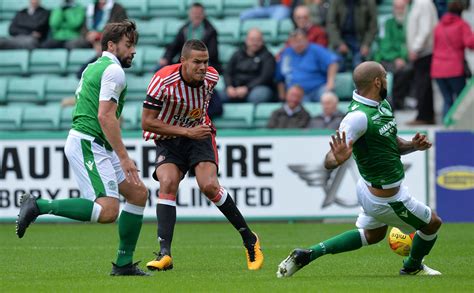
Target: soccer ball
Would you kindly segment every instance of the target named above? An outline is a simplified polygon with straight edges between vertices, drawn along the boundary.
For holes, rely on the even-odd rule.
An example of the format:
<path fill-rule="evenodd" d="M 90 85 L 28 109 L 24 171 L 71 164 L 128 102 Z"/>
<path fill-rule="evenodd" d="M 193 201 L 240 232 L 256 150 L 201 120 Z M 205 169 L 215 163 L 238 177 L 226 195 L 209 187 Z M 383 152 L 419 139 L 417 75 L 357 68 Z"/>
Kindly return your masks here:
<path fill-rule="evenodd" d="M 399 255 L 404 256 L 408 256 L 410 252 L 412 244 L 412 240 L 414 236 L 414 233 L 409 234 L 405 234 L 402 232 L 397 228 L 393 227 L 390 231 L 388 239 L 389 245 L 392 251 Z"/>

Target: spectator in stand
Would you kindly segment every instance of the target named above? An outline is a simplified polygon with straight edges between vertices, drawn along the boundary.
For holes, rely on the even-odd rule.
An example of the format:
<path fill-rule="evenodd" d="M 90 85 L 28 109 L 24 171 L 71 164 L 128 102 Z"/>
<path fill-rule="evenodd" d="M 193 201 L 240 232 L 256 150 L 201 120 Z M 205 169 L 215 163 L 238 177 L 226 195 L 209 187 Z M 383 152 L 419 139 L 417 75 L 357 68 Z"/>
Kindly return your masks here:
<path fill-rule="evenodd" d="M 444 100 L 443 115 L 444 117 L 455 100 L 466 84 L 466 74 L 464 66 L 468 65 L 464 64 L 465 56 L 465 48 L 474 49 L 474 34 L 469 25 L 466 21 L 462 19 L 461 15 L 465 5 L 459 0 L 450 0 L 448 3 L 448 11 L 443 15 L 434 32 L 434 41 L 433 56 L 431 66 L 431 77 L 435 79 L 441 91 Z"/>
<path fill-rule="evenodd" d="M 310 119 L 310 114 L 303 108 L 302 101 L 304 94 L 303 88 L 297 85 L 293 85 L 287 92 L 285 102 L 281 108 L 274 111 L 271 116 L 267 124 L 267 128 L 304 128 L 307 126 Z"/>
<path fill-rule="evenodd" d="M 311 20 L 310 10 L 307 6 L 301 5 L 296 7 L 293 13 L 293 19 L 295 23 L 297 28 L 305 30 L 307 35 L 308 41 L 312 43 L 318 44 L 324 47 L 328 47 L 328 41 L 327 36 L 325 30 L 322 26 L 313 24 Z"/>
<path fill-rule="evenodd" d="M 205 13 L 205 9 L 203 5 L 199 3 L 193 3 L 190 7 L 188 13 L 189 21 L 182 26 L 178 32 L 173 42 L 167 46 L 164 56 L 159 61 L 159 65 L 158 69 L 164 66 L 174 63 L 174 59 L 178 57 L 185 42 L 190 39 L 199 39 L 207 46 L 209 54 L 209 65 L 214 67 L 218 72 L 222 72 L 221 66 L 218 60 L 217 31 L 207 19 Z"/>
<path fill-rule="evenodd" d="M 407 8 L 407 0 L 393 0 L 393 18 L 386 20 L 384 28 L 384 36 L 379 43 L 378 50 L 375 54 L 374 59 L 382 64 L 386 70 L 394 74 L 392 100 L 392 106 L 396 109 L 403 109 L 405 98 L 409 94 L 412 82 L 413 75 L 413 68 L 408 61 L 408 52 L 406 44 L 405 25 L 405 20 Z"/>
<path fill-rule="evenodd" d="M 330 1 L 328 0 L 304 0 L 305 4 L 309 7 L 310 11 L 311 18 L 311 22 L 316 25 L 318 25 L 324 27 L 326 26 L 327 14 L 329 9 Z"/>
<path fill-rule="evenodd" d="M 223 94 L 223 102 L 250 102 L 254 103 L 267 102 L 273 99 L 273 79 L 275 68 L 275 60 L 271 53 L 266 48 L 261 31 L 257 28 L 253 28 L 248 31 L 245 42 L 245 46 L 237 50 L 232 56 L 225 71 L 224 77 L 226 85 L 225 94 Z"/>
<path fill-rule="evenodd" d="M 38 47 L 47 37 L 49 29 L 48 23 L 49 11 L 40 6 L 40 0 L 30 0 L 28 8 L 21 10 L 16 14 L 11 23 L 9 29 L 10 38 L 0 38 L 0 49 L 27 49 L 31 50 Z"/>
<path fill-rule="evenodd" d="M 49 25 L 51 30 L 52 36 L 42 44 L 42 48 L 63 48 L 72 49 L 73 44 L 71 41 L 79 39 L 81 35 L 81 30 L 85 21 L 85 9 L 81 6 L 75 3 L 75 0 L 64 0 L 63 4 L 58 8 L 52 10 L 49 20 Z"/>
<path fill-rule="evenodd" d="M 338 57 L 327 49 L 316 44 L 310 44 L 307 39 L 306 32 L 300 29 L 296 29 L 290 36 L 289 40 L 290 46 L 286 48 L 281 52 L 279 60 L 277 63 L 276 78 L 278 85 L 278 95 L 281 100 L 285 99 L 287 89 L 296 84 L 300 86 L 304 89 L 304 102 L 318 101 L 324 92 L 334 89 L 335 79 L 338 69 Z"/>
<path fill-rule="evenodd" d="M 362 62 L 368 59 L 370 52 L 370 47 L 377 33 L 377 10 L 375 0 L 331 0 L 327 18 L 327 32 L 329 36 L 329 43 L 331 48 L 344 57 L 341 61 L 341 70 L 345 72 L 345 62 L 349 59 L 353 60 L 351 61 L 353 69 Z"/>
<path fill-rule="evenodd" d="M 242 21 L 249 19 L 262 18 L 270 18 L 278 20 L 289 18 L 291 12 L 289 7 L 291 6 L 291 1 L 277 0 L 259 0 L 259 5 L 256 7 L 247 9 L 241 12 L 240 17 Z"/>
<path fill-rule="evenodd" d="M 408 125 L 412 125 L 435 124 L 432 83 L 430 73 L 433 45 L 433 41 L 434 29 L 438 21 L 436 9 L 432 0 L 412 0 L 411 7 L 408 14 L 406 32 L 408 53 L 409 59 L 413 64 L 414 71 L 415 97 L 417 101 L 417 115 L 415 120 L 408 123 Z"/>
<path fill-rule="evenodd" d="M 325 92 L 321 98 L 321 102 L 323 113 L 318 115 L 311 119 L 308 125 L 308 128 L 325 129 L 331 129 L 335 130 L 339 129 L 340 122 L 341 122 L 345 115 L 345 113 L 341 112 L 338 108 L 339 99 L 335 93 L 331 92 Z"/>
<path fill-rule="evenodd" d="M 102 31 L 107 23 L 120 22 L 128 18 L 126 11 L 121 5 L 112 0 L 95 0 L 86 7 L 86 13 L 85 26 L 83 26 L 81 38 L 70 42 L 70 48 L 91 48 L 95 42 L 100 41 L 101 37 Z"/>

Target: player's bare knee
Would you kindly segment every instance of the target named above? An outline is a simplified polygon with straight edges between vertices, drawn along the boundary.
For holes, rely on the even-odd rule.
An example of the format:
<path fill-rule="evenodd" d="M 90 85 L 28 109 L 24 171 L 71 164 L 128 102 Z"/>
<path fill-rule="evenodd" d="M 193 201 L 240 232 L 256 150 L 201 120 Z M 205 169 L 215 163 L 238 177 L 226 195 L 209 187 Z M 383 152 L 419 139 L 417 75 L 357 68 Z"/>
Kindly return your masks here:
<path fill-rule="evenodd" d="M 177 179 L 171 176 L 161 176 L 163 177 L 159 177 L 160 186 L 160 190 L 169 190 L 176 189 L 179 183 L 179 179 Z"/>
<path fill-rule="evenodd" d="M 199 186 L 202 192 L 208 197 L 213 197 L 219 192 L 219 188 L 220 186 L 215 182 L 210 180 L 205 182 L 204 181 L 201 185 L 200 183 Z"/>
<path fill-rule="evenodd" d="M 113 207 L 109 207 L 102 210 L 98 220 L 99 223 L 111 223 L 115 222 L 118 216 L 119 212 L 119 208 Z"/>
<path fill-rule="evenodd" d="M 370 245 L 375 244 L 381 241 L 385 238 L 387 229 L 387 226 L 384 226 L 379 228 L 370 230 L 364 230 L 364 235 L 368 244 Z"/>
<path fill-rule="evenodd" d="M 131 200 L 127 200 L 131 203 L 139 206 L 143 206 L 145 205 L 148 198 L 148 190 L 145 185 L 141 184 L 143 185 L 138 186 L 133 196 L 133 201 Z"/>

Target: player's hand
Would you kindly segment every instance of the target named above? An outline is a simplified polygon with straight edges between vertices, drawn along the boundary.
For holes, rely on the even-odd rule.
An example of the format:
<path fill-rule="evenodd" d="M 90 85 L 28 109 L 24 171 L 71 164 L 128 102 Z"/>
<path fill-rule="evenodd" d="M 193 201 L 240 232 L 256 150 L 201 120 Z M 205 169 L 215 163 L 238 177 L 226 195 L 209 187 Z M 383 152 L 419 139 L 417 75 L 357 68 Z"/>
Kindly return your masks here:
<path fill-rule="evenodd" d="M 120 161 L 121 165 L 126 177 L 126 181 L 137 185 L 141 185 L 142 183 L 138 175 L 138 170 L 134 162 L 134 161 L 129 158 L 127 158 Z"/>
<path fill-rule="evenodd" d="M 352 145 L 353 143 L 351 139 L 347 145 L 346 140 L 346 135 L 344 131 L 342 133 L 342 138 L 339 131 L 336 131 L 336 135 L 332 135 L 331 137 L 332 141 L 329 143 L 331 148 L 331 150 L 338 164 L 340 165 L 346 161 L 348 159 L 349 159 L 352 153 Z"/>
<path fill-rule="evenodd" d="M 426 135 L 422 134 L 421 134 L 417 132 L 415 136 L 412 139 L 412 143 L 415 150 L 419 150 L 420 151 L 428 149 L 432 146 L 432 145 L 431 141 L 430 143 Z"/>
<path fill-rule="evenodd" d="M 212 130 L 210 126 L 205 124 L 203 124 L 188 129 L 188 133 L 187 137 L 193 139 L 203 139 L 211 135 L 211 132 Z"/>

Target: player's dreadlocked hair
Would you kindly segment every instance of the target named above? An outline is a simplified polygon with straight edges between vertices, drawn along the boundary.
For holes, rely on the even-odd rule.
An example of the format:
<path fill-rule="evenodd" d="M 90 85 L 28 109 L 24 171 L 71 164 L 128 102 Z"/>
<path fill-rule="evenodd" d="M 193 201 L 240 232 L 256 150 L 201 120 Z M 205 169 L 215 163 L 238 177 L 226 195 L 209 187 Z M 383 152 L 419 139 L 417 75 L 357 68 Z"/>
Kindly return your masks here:
<path fill-rule="evenodd" d="M 206 45 L 200 40 L 196 39 L 189 39 L 191 40 L 187 40 L 183 46 L 181 53 L 181 56 L 187 58 L 192 50 L 201 51 L 206 51 L 208 50 Z"/>
<path fill-rule="evenodd" d="M 103 30 L 101 42 L 102 50 L 105 51 L 107 50 L 108 44 L 107 46 L 108 41 L 112 41 L 114 43 L 119 43 L 123 36 L 126 36 L 132 43 L 136 45 L 138 41 L 139 36 L 136 30 L 136 24 L 132 21 L 127 19 L 120 22 L 107 24 Z"/>

